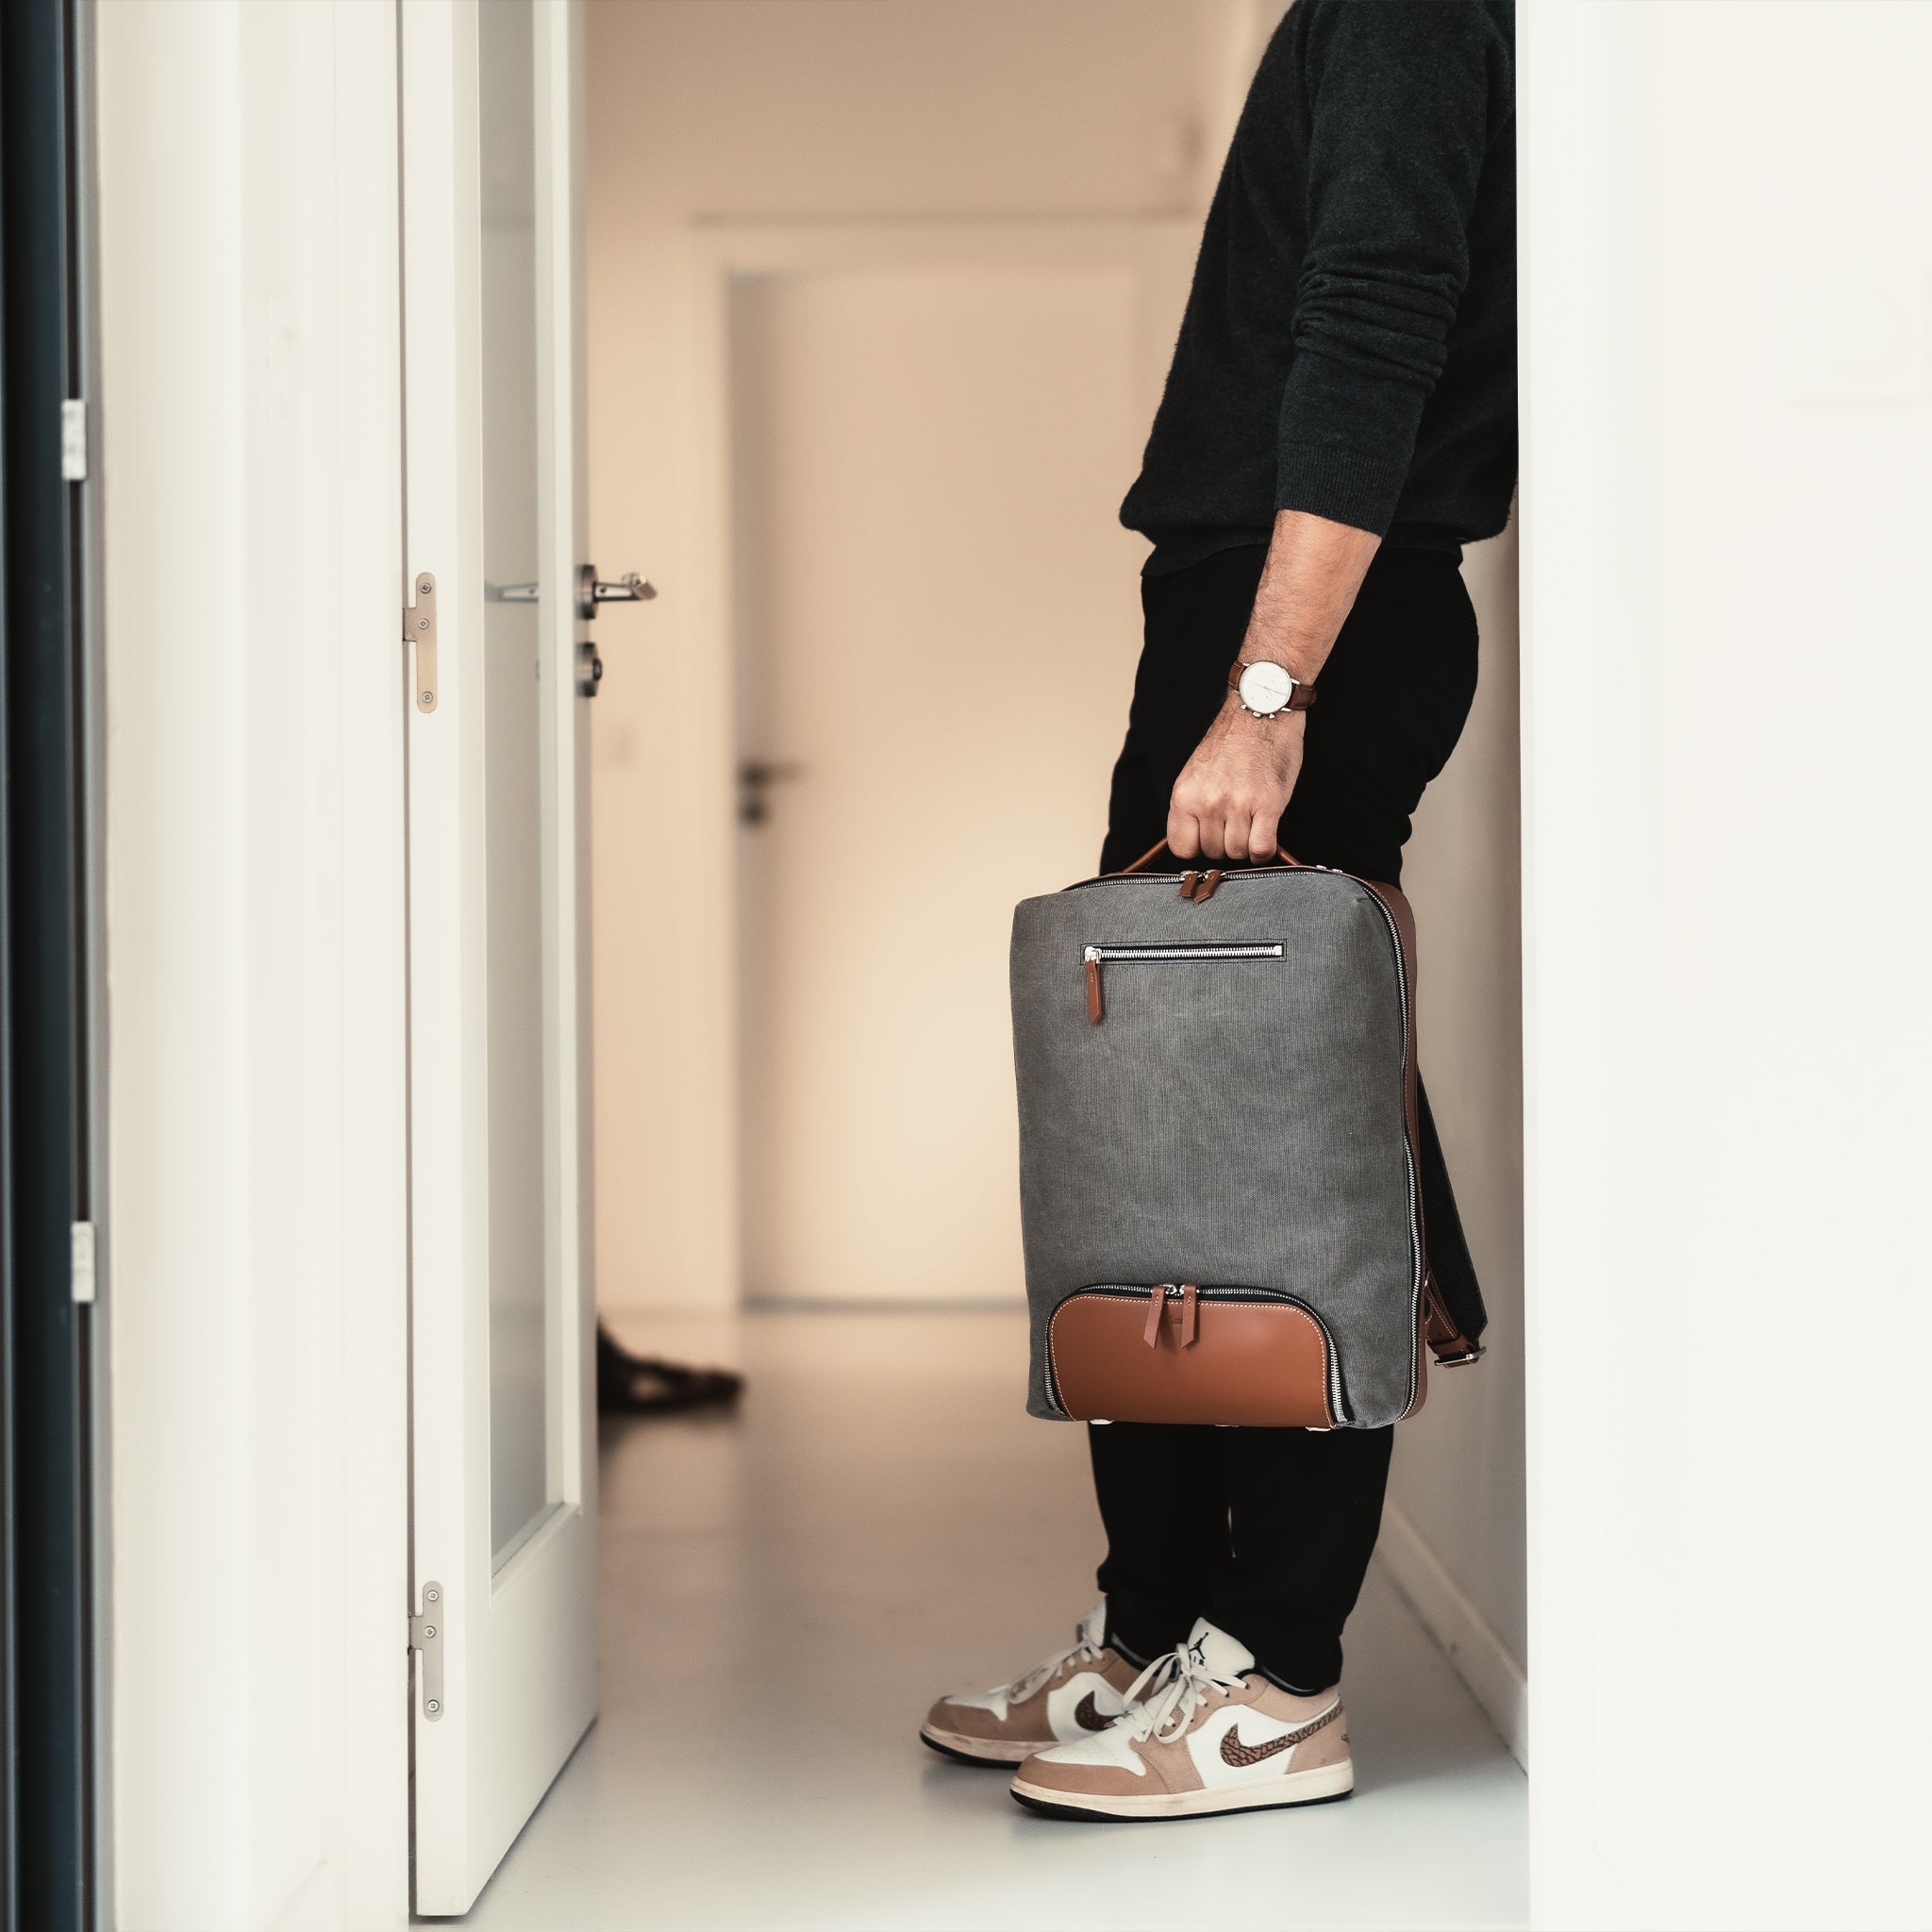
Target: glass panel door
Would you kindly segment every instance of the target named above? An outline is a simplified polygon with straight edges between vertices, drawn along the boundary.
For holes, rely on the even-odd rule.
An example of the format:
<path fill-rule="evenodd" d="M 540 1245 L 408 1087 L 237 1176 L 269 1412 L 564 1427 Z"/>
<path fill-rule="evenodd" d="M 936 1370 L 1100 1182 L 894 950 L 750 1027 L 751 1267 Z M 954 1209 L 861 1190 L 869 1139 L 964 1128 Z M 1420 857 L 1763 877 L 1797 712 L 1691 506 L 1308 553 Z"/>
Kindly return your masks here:
<path fill-rule="evenodd" d="M 465 1912 L 594 1714 L 595 1507 L 592 1307 L 585 1215 L 583 703 L 575 684 L 580 517 L 575 227 L 576 9 L 562 0 L 409 0 L 401 8 L 407 551 L 418 654 L 408 711 L 411 1153 L 412 1557 L 418 1653 L 413 1689 L 415 1910 L 427 1916 Z M 433 615 L 435 673 L 427 675 L 419 639 Z"/>
<path fill-rule="evenodd" d="M 549 588 L 541 581 L 539 313 L 533 0 L 481 0 L 478 22 L 480 357 L 479 410 L 484 589 L 482 658 L 487 771 L 486 817 L 491 1539 L 498 1561 L 512 1552 L 556 1499 L 548 1422 L 546 1174 L 549 1160 L 543 1091 L 545 856 L 554 829 L 545 758 L 547 708 L 558 682 L 543 660 Z"/>

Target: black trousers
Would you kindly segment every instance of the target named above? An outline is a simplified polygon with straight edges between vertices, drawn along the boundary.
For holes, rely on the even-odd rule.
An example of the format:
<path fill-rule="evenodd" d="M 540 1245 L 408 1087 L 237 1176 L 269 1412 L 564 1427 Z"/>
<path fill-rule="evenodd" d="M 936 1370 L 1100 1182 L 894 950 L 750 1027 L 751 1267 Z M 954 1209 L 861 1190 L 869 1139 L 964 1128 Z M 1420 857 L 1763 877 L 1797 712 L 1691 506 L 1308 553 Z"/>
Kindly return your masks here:
<path fill-rule="evenodd" d="M 1088 1438 L 1108 1551 L 1099 1572 L 1112 1639 L 1142 1660 L 1177 1645 L 1202 1614 L 1243 1641 L 1272 1676 L 1309 1693 L 1340 1681 L 1342 1627 L 1356 1602 L 1378 1533 L 1394 1429 L 1328 1431 L 1118 1424 L 1091 1426 Z M 1380 551 L 1318 682 L 1319 700 L 1308 715 L 1303 769 L 1282 824 L 1281 844 L 1298 858 L 1399 884 L 1403 849 L 1421 793 L 1447 760 L 1469 712 L 1476 683 L 1476 623 L 1454 557 L 1422 550 Z M 1102 870 L 1121 868 L 1163 838 L 1171 789 L 1224 701 L 1227 673 L 1241 642 L 1266 551 L 1243 546 L 1180 572 L 1143 579 L 1144 639 L 1124 747 L 1115 767 Z M 1424 1196 L 1452 1199 L 1432 1132 L 1422 1145 Z"/>

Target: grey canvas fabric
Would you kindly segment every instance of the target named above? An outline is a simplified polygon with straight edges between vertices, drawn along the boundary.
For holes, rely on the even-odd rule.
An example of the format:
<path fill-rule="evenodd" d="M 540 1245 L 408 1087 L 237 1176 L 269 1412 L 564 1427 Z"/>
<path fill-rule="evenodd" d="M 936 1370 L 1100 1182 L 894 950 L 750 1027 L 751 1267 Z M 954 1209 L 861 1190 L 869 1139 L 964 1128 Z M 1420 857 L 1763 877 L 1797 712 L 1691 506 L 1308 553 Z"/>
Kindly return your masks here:
<path fill-rule="evenodd" d="M 1033 1338 L 1029 1412 L 1063 1419 L 1050 1391 L 1045 1346 L 1048 1321 L 1065 1298 L 1090 1286 L 1176 1283 L 1279 1291 L 1307 1305 L 1326 1325 L 1340 1368 L 1341 1416 L 1353 1426 L 1379 1426 L 1405 1414 L 1414 1394 L 1423 1252 L 1413 1167 L 1404 1123 L 1407 962 L 1386 908 L 1359 880 L 1313 868 L 1230 873 L 1206 905 L 1181 899 L 1174 874 L 1116 875 L 1021 904 L 1015 912 L 1010 968 L 1020 1117 L 1023 1221 Z M 1281 943 L 1281 958 L 1104 962 L 1105 1019 L 1089 1021 L 1084 948 L 1122 944 L 1198 945 Z"/>

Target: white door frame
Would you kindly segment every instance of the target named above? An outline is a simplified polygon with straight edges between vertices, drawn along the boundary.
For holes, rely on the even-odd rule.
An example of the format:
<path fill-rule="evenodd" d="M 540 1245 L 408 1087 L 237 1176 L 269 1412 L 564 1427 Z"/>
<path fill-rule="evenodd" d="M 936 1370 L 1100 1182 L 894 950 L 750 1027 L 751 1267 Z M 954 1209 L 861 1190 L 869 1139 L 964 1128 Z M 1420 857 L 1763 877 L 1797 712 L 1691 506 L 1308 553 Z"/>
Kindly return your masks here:
<path fill-rule="evenodd" d="M 91 484 L 104 493 L 106 1132 L 110 1151 L 100 1297 L 112 1315 L 102 1425 L 114 1452 L 103 1516 L 108 1748 L 103 1757 L 102 1924 L 397 1929 L 408 1922 L 407 1075 L 396 11 L 368 0 L 151 0 L 94 8 L 102 372 L 89 407 Z"/>

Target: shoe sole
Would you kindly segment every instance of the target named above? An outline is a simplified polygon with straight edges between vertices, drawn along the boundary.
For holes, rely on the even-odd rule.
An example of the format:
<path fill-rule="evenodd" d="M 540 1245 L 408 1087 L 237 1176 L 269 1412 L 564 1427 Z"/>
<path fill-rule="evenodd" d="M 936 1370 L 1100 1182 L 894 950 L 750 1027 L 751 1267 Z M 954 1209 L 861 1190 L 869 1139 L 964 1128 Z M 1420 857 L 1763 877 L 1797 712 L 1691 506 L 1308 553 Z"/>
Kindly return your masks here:
<path fill-rule="evenodd" d="M 1005 1742 L 973 1738 L 926 1724 L 919 1732 L 921 1741 L 939 1754 L 958 1762 L 980 1766 L 991 1766 L 1010 1769 L 1038 1752 L 1052 1747 L 1042 1742 Z"/>
<path fill-rule="evenodd" d="M 1010 1794 L 1024 1807 L 1041 1815 L 1081 1822 L 1126 1822 L 1221 1815 L 1236 1811 L 1275 1809 L 1339 1802 L 1351 1796 L 1354 1789 L 1352 1762 L 1341 1762 L 1243 1787 L 1223 1787 L 1191 1791 L 1153 1793 L 1145 1797 L 1091 1796 L 1014 1780 Z"/>

